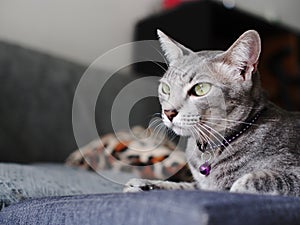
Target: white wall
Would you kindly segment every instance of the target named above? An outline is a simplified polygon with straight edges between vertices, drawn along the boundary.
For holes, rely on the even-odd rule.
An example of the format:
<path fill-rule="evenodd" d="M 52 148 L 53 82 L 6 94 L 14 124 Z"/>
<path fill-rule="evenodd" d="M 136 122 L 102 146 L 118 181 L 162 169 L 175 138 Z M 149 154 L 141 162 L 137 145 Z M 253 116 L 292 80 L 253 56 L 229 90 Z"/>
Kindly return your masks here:
<path fill-rule="evenodd" d="M 117 46 L 131 41 L 135 22 L 140 19 L 156 11 L 160 6 L 162 0 L 0 0 L 0 39 L 7 40 L 64 57 L 87 64 L 91 63 L 93 60 L 108 50 Z M 235 2 L 237 6 L 260 15 L 272 14 L 277 15 L 282 22 L 294 27 L 300 29 L 300 0 L 226 0 Z M 130 52 L 122 57 L 125 58 L 130 57 Z"/>
<path fill-rule="evenodd" d="M 31 47 L 71 59 L 82 63 L 89 64 L 96 58 L 108 50 L 117 46 L 131 41 L 135 22 L 140 19 L 154 12 L 160 5 L 160 0 L 0 0 L 0 40 L 7 40 Z"/>

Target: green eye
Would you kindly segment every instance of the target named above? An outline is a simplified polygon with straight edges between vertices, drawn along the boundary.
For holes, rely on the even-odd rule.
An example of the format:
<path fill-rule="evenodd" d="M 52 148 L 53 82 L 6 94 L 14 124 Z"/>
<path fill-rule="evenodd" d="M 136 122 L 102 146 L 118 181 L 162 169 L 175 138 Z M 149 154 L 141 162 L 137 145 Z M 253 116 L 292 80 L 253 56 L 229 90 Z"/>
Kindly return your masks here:
<path fill-rule="evenodd" d="M 165 94 L 169 95 L 170 93 L 170 88 L 167 84 L 163 83 L 162 84 L 162 92 Z"/>
<path fill-rule="evenodd" d="M 190 95 L 191 94 L 195 96 L 203 96 L 207 94 L 210 90 L 211 88 L 211 84 L 207 83 L 199 83 L 194 86 L 193 87 L 190 91 Z"/>

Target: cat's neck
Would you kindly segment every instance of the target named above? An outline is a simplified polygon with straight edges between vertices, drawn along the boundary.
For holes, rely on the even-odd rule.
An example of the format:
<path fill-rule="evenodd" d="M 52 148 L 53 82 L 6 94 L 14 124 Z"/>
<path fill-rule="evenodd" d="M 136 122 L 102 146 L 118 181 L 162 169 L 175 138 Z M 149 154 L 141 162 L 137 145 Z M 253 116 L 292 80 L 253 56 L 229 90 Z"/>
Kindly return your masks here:
<path fill-rule="evenodd" d="M 234 141 L 246 133 L 255 124 L 265 110 L 265 108 L 262 108 L 262 109 L 258 111 L 252 116 L 248 118 L 238 126 L 238 129 L 231 130 L 228 134 L 221 138 L 219 136 L 219 138 L 215 136 L 211 138 L 211 140 L 204 142 L 196 141 L 199 150 L 203 152 L 207 151 L 208 150 L 213 150 L 222 147 L 226 147 L 228 146 Z"/>
<path fill-rule="evenodd" d="M 256 123 L 260 118 L 263 113 L 268 103 L 268 101 L 265 95 L 260 86 L 260 82 L 255 84 L 253 89 L 252 89 L 248 99 L 238 100 L 238 102 L 231 101 L 227 105 L 226 117 L 218 119 L 220 124 L 213 126 L 211 130 L 210 141 L 198 139 L 196 142 L 200 151 L 202 150 L 205 151 L 204 147 L 211 150 L 220 148 L 221 147 L 225 148 L 237 139 L 241 139 L 249 129 L 256 125 Z"/>
<path fill-rule="evenodd" d="M 261 86 L 260 76 L 258 72 L 253 75 L 253 85 L 251 91 L 247 94 L 248 97 L 244 96 L 240 96 L 240 98 L 236 101 L 226 103 L 227 107 L 226 120 L 227 118 L 227 127 L 224 131 L 225 135 L 230 135 L 233 131 L 237 131 L 241 129 L 248 121 L 250 121 L 265 108 L 268 103 L 268 101 L 264 91 Z"/>

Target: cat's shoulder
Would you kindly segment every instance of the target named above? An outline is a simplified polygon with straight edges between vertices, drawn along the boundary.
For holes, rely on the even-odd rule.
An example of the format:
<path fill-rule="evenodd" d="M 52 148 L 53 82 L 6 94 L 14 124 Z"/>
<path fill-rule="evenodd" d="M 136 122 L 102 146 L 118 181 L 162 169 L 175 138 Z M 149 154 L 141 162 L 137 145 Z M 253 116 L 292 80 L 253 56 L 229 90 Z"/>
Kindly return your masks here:
<path fill-rule="evenodd" d="M 263 118 L 261 124 L 262 126 L 263 124 L 263 129 L 267 129 L 270 132 L 275 134 L 282 133 L 288 133 L 293 136 L 296 136 L 300 138 L 300 112 L 291 112 L 281 108 L 273 103 L 269 102 L 265 107 L 265 111 L 262 116 Z"/>

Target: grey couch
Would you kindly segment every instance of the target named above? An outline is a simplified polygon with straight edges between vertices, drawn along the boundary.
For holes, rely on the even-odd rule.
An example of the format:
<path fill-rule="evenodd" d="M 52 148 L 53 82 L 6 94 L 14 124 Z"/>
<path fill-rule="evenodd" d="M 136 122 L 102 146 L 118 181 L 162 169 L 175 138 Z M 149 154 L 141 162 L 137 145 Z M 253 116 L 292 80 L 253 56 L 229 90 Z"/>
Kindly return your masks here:
<path fill-rule="evenodd" d="M 3 42 L 0 42 L 0 78 L 1 82 L 0 97 L 0 161 L 29 163 L 32 162 L 62 162 L 73 150 L 77 148 L 72 129 L 72 106 L 74 94 L 79 81 L 87 68 L 88 67 L 65 60 L 15 45 Z M 110 111 L 115 97 L 124 86 L 134 79 L 138 78 L 135 73 L 125 73 L 121 70 L 114 74 L 105 85 L 97 101 L 96 114 L 96 124 L 99 129 L 99 135 L 112 132 L 112 127 L 110 121 Z M 159 110 L 158 102 L 154 102 L 153 99 L 137 105 L 139 109 L 139 114 L 134 115 L 131 124 L 147 125 L 144 118 Z M 100 69 L 94 72 L 100 75 L 106 72 Z M 85 110 L 83 105 L 79 112 L 84 116 Z"/>
<path fill-rule="evenodd" d="M 105 171 L 100 174 L 67 167 L 62 164 L 67 155 L 77 148 L 72 132 L 71 113 L 73 95 L 80 78 L 85 70 L 84 66 L 4 42 L 0 42 L 0 77 L 1 83 L 0 98 L 0 202 L 2 209 L 0 213 L 0 224 L 162 224 L 231 224 L 300 224 L 300 198 L 246 195 L 223 193 L 196 191 L 157 191 L 134 194 L 125 194 L 121 193 L 123 183 L 134 175 L 119 172 Z M 100 103 L 96 111 L 97 125 L 103 133 L 111 132 L 111 126 L 109 122 L 110 108 L 114 97 L 123 86 L 137 77 L 133 74 L 121 74 L 113 78 L 105 89 L 104 96 L 99 97 Z M 135 117 L 131 124 L 145 124 L 145 116 L 160 109 L 156 102 L 148 102 L 140 106 L 142 113 Z"/>

